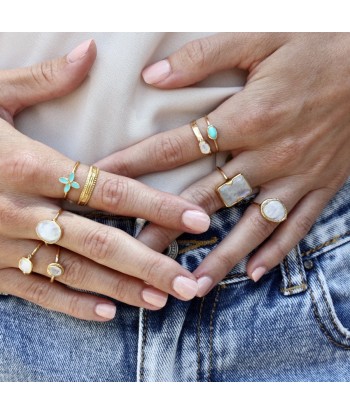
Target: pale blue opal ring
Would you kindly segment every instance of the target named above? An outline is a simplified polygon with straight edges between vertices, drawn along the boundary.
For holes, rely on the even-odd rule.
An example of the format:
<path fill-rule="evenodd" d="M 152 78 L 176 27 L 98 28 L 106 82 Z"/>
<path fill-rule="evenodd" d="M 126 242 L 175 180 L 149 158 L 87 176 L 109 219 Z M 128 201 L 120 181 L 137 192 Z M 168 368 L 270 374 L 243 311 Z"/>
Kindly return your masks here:
<path fill-rule="evenodd" d="M 68 192 L 72 189 L 70 188 L 79 189 L 80 187 L 80 185 L 75 181 L 75 175 L 76 171 L 80 164 L 79 160 L 78 162 L 76 162 L 71 173 L 69 174 L 67 178 L 65 177 L 60 177 L 59 180 L 60 183 L 64 184 L 64 198 L 66 198 L 68 194 Z"/>
<path fill-rule="evenodd" d="M 228 178 L 221 168 L 217 166 L 217 169 L 222 176 L 224 177 L 225 181 L 222 185 L 218 186 L 216 190 L 220 198 L 226 207 L 231 207 L 235 205 L 253 193 L 252 188 L 246 178 L 242 174 L 238 174 L 232 178 Z"/>
<path fill-rule="evenodd" d="M 211 124 L 208 118 L 208 116 L 205 116 L 205 118 L 207 125 L 207 135 L 209 139 L 213 141 L 217 152 L 219 151 L 219 148 L 217 142 L 218 136 L 218 132 L 215 126 Z"/>

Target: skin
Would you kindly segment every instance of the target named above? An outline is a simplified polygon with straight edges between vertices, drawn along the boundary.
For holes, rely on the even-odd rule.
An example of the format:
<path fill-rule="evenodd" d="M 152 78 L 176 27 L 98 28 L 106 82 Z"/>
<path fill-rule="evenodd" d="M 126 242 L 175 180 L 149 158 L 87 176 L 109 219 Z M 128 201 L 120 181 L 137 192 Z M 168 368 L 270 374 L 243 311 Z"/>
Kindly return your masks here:
<path fill-rule="evenodd" d="M 115 315 L 116 309 L 114 302 L 96 295 L 79 292 L 73 289 L 87 290 L 136 306 L 156 310 L 165 305 L 169 293 L 182 300 L 192 299 L 197 293 L 197 282 L 195 277 L 173 260 L 153 250 L 120 230 L 99 224 L 69 212 L 63 212 L 57 221 L 63 230 L 63 235 L 58 244 L 61 248 L 60 262 L 65 268 L 64 275 L 51 284 L 46 271 L 47 265 L 55 260 L 57 246 L 43 246 L 34 257 L 34 273 L 24 276 L 18 268 L 18 259 L 31 253 L 38 244 L 35 228 L 38 222 L 45 219 L 53 219 L 59 209 L 60 200 L 64 197 L 62 184 L 58 182 L 59 177 L 68 175 L 75 163 L 60 153 L 22 134 L 14 128 L 14 117 L 26 107 L 68 94 L 79 86 L 86 76 L 96 57 L 96 44 L 89 40 L 67 56 L 26 68 L 0 71 L 0 171 L 0 291 L 31 301 L 43 307 L 68 314 L 81 319 L 100 321 L 110 320 Z M 89 203 L 90 207 L 120 215 L 143 217 L 161 226 L 167 225 L 181 232 L 192 229 L 196 234 L 209 228 L 209 218 L 200 207 L 182 198 L 154 190 L 132 179 L 101 171 L 95 190 Z M 75 180 L 83 186 L 90 167 L 82 164 L 77 171 Z M 194 230 L 184 219 L 189 212 L 198 218 Z M 67 196 L 70 201 L 77 202 L 81 190 L 72 189 Z"/>
<path fill-rule="evenodd" d="M 256 205 L 251 205 L 227 237 L 208 255 L 194 272 L 199 284 L 198 296 L 206 295 L 242 258 L 258 248 L 247 264 L 247 273 L 255 281 L 279 263 L 307 233 L 325 206 L 344 183 L 350 172 L 350 63 L 347 58 L 350 52 L 350 36 L 346 34 L 240 34 L 224 33 L 191 42 L 161 62 L 145 69 L 143 75 L 145 81 L 157 88 L 166 89 L 180 88 L 194 84 L 219 71 L 239 68 L 247 71 L 247 82 L 243 90 L 230 98 L 209 114 L 209 119 L 218 129 L 220 151 L 229 151 L 234 158 L 222 167 L 228 178 L 242 172 L 252 186 L 261 189 L 255 201 L 260 203 L 267 198 L 279 198 L 285 205 L 289 213 L 287 220 L 281 224 L 265 221 Z M 136 177 L 150 172 L 168 170 L 203 157 L 190 127 L 186 125 L 157 135 L 102 160 L 99 165 L 108 171 L 130 177 Z M 224 207 L 214 189 L 224 182 L 222 176 L 215 171 L 184 191 L 180 196 L 202 207 L 209 215 Z M 138 239 L 160 253 L 180 233 L 152 223 L 142 231 Z M 202 133 L 207 129 L 204 118 L 197 121 Z"/>

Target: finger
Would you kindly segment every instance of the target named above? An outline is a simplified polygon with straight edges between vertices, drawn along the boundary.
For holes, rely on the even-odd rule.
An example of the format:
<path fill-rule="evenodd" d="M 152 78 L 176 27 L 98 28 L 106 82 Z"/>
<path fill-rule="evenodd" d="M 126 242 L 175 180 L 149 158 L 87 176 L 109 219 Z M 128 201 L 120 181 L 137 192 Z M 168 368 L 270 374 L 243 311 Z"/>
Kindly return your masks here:
<path fill-rule="evenodd" d="M 66 95 L 78 87 L 85 78 L 93 63 L 96 57 L 96 46 L 94 40 L 88 40 L 77 47 L 66 56 L 39 63 L 30 67 L 1 71 L 0 74 L 0 105 L 4 107 L 13 116 L 25 108 L 32 105 L 55 98 Z"/>
<path fill-rule="evenodd" d="M 7 293 L 31 302 L 50 310 L 61 312 L 80 319 L 103 322 L 114 318 L 116 311 L 116 306 L 109 300 L 100 298 L 90 294 L 74 291 L 61 284 L 52 284 L 47 280 L 35 274 L 24 276 L 19 270 L 8 268 L 0 271 L 0 291 Z"/>
<path fill-rule="evenodd" d="M 255 152 L 243 152 L 234 159 L 225 164 L 223 168 L 226 175 L 231 178 L 240 173 L 243 174 L 247 181 L 253 189 L 274 179 L 280 175 L 281 171 L 273 167 L 261 153 Z M 218 171 L 214 170 L 215 171 L 192 185 L 181 194 L 183 198 L 190 201 L 203 208 L 209 216 L 224 206 L 223 202 L 218 195 L 217 188 L 226 181 Z M 137 239 L 154 250 L 161 252 L 165 250 L 170 243 L 178 237 L 181 233 L 167 227 L 162 227 L 156 224 L 151 223 L 140 232 Z M 265 168 L 269 164 L 269 169 Z"/>
<path fill-rule="evenodd" d="M 126 216 L 140 217 L 176 229 L 197 233 L 206 231 L 210 224 L 210 219 L 200 208 L 178 196 L 173 195 L 153 189 L 135 180 L 101 171 L 91 198 L 88 205 L 92 208 Z M 17 132 L 9 126 L 5 129 L 9 132 L 1 143 L 7 147 L 7 140 L 13 139 L 13 134 L 18 139 L 23 138 L 23 144 L 18 152 L 10 152 L 1 158 L 0 163 L 2 174 L 1 186 L 6 187 L 11 186 L 18 191 L 55 198 L 64 198 L 64 184 L 59 182 L 59 177 L 67 177 L 73 168 L 74 163 L 59 153 L 38 142 L 34 142 Z M 77 203 L 88 174 L 89 166 L 79 165 L 74 180 L 79 184 L 80 188 L 76 189 L 72 187 L 68 194 L 68 199 Z"/>
<path fill-rule="evenodd" d="M 90 259 L 95 262 L 127 275 L 135 277 L 163 291 L 173 295 L 180 299 L 185 300 L 193 298 L 197 292 L 197 283 L 195 277 L 188 271 L 183 268 L 175 261 L 166 256 L 154 251 L 124 232 L 106 225 L 99 224 L 86 218 L 64 211 L 56 220 L 62 231 L 61 239 L 56 243 L 61 246 L 80 255 Z M 58 210 L 48 206 L 29 205 L 26 200 L 27 209 L 18 209 L 11 217 L 11 213 L 0 222 L 0 233 L 4 236 L 21 239 L 38 239 L 35 229 L 38 223 L 43 220 L 53 220 Z"/>
<path fill-rule="evenodd" d="M 254 281 L 258 281 L 265 273 L 282 262 L 285 257 L 299 242 L 307 234 L 318 217 L 332 196 L 328 190 L 323 189 L 319 189 L 313 191 L 305 196 L 291 212 L 287 221 L 282 224 L 272 235 L 270 239 L 264 243 L 250 259 L 247 265 L 247 270 L 248 274 Z"/>
<path fill-rule="evenodd" d="M 142 75 L 145 82 L 160 88 L 177 88 L 190 85 L 207 78 L 209 75 L 219 71 L 236 67 L 248 70 L 253 66 L 276 50 L 285 40 L 287 34 L 251 33 L 222 33 L 215 35 L 195 40 L 188 43 L 165 59 L 158 62 L 144 69 Z"/>
<path fill-rule="evenodd" d="M 161 291 L 147 285 L 139 279 L 133 278 L 126 275 L 102 266 L 90 260 L 65 249 L 61 249 L 59 254 L 58 263 L 62 266 L 64 271 L 63 275 L 55 278 L 55 282 L 62 283 L 72 288 L 101 294 L 130 305 L 156 310 L 164 306 L 167 301 L 167 294 Z M 5 258 L 1 262 L 2 267 L 10 268 L 17 268 L 20 257 L 25 257 L 34 250 L 38 243 L 37 241 L 23 240 L 10 240 L 0 239 L 1 250 Z M 34 273 L 50 278 L 48 271 L 48 265 L 56 262 L 57 247 L 53 246 L 41 247 L 31 260 Z"/>
<path fill-rule="evenodd" d="M 245 211 L 243 216 L 224 240 L 212 251 L 208 255 L 194 272 L 198 279 L 199 288 L 198 291 L 198 296 L 203 296 L 225 277 L 232 268 L 268 238 L 277 227 L 278 223 L 268 221 L 261 215 L 259 207 L 253 204 Z M 301 181 L 293 182 L 293 179 L 288 178 L 273 182 L 263 188 L 255 200 L 259 203 L 268 198 L 279 198 L 285 205 L 289 213 L 300 199 L 304 196 L 306 191 L 305 184 Z"/>

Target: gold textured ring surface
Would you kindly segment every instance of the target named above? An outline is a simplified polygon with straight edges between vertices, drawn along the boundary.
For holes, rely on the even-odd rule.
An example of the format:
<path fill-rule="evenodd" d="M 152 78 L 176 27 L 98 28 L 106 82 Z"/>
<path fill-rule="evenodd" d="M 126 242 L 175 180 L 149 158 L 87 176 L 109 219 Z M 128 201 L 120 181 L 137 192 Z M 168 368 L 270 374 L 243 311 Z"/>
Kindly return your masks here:
<path fill-rule="evenodd" d="M 56 215 L 53 220 L 44 220 L 39 222 L 36 227 L 36 233 L 40 240 L 41 240 L 46 244 L 55 244 L 61 239 L 62 235 L 62 229 L 57 222 L 58 218 L 63 211 L 61 208 Z"/>
<path fill-rule="evenodd" d="M 53 283 L 55 279 L 56 278 L 61 276 L 64 274 L 64 270 L 63 266 L 59 263 L 60 247 L 58 247 L 56 255 L 55 262 L 49 264 L 47 268 L 47 272 L 50 277 L 51 277 L 50 282 Z"/>
<path fill-rule="evenodd" d="M 80 205 L 84 206 L 88 204 L 95 188 L 99 174 L 99 168 L 95 166 L 91 166 L 84 186 L 79 198 L 78 203 L 78 205 Z"/>
<path fill-rule="evenodd" d="M 70 192 L 71 188 L 78 189 L 80 188 L 80 186 L 75 180 L 75 175 L 76 171 L 80 164 L 80 163 L 81 162 L 77 161 L 74 166 L 71 173 L 66 177 L 60 177 L 59 180 L 60 183 L 64 184 L 64 197 L 66 200 L 69 190 Z"/>
<path fill-rule="evenodd" d="M 43 244 L 43 242 L 40 242 L 32 252 L 31 254 L 30 254 L 26 257 L 22 257 L 19 261 L 18 265 L 19 269 L 24 273 L 22 274 L 28 275 L 32 273 L 33 269 L 33 264 L 31 260 L 35 255 L 41 247 Z"/>
<path fill-rule="evenodd" d="M 199 148 L 201 152 L 201 153 L 206 155 L 211 154 L 211 149 L 209 144 L 208 143 L 203 137 L 196 122 L 197 121 L 193 121 L 190 125 L 193 132 L 198 142 Z"/>
<path fill-rule="evenodd" d="M 224 172 L 220 167 L 217 167 L 218 172 L 222 175 L 225 180 L 225 182 L 217 187 L 216 190 L 220 198 L 226 207 L 231 207 L 238 203 L 253 193 L 252 188 L 246 178 L 241 173 L 229 179 Z"/>
<path fill-rule="evenodd" d="M 216 152 L 219 152 L 219 149 L 217 141 L 218 139 L 218 133 L 217 128 L 213 125 L 211 123 L 208 118 L 208 116 L 205 116 L 205 118 L 207 125 L 207 135 L 209 139 L 213 141 L 216 149 Z"/>
<path fill-rule="evenodd" d="M 286 206 L 277 198 L 269 198 L 260 203 L 253 201 L 252 204 L 259 206 L 261 215 L 269 222 L 280 223 L 287 219 L 288 213 Z"/>

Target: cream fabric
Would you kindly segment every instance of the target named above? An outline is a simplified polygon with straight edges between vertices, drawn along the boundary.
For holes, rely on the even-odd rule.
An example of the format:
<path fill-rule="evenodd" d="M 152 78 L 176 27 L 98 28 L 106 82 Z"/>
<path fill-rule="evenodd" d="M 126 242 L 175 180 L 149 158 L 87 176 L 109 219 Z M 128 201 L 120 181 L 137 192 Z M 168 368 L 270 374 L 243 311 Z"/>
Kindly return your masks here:
<path fill-rule="evenodd" d="M 0 68 L 12 68 L 29 65 L 67 53 L 81 42 L 90 38 L 95 38 L 98 51 L 98 57 L 87 79 L 80 88 L 69 96 L 39 105 L 23 112 L 16 120 L 16 127 L 29 136 L 57 149 L 71 158 L 89 164 L 152 135 L 187 123 L 207 113 L 228 97 L 239 90 L 244 83 L 244 75 L 238 71 L 231 71 L 214 76 L 195 87 L 169 91 L 161 91 L 146 85 L 139 74 L 145 66 L 163 58 L 189 41 L 209 34 L 199 33 L 1 33 L 0 38 Z M 171 171 L 153 174 L 140 178 L 145 183 L 156 188 L 173 193 L 179 193 L 191 183 L 212 171 L 215 167 L 215 156 L 211 156 Z M 188 139 L 196 139 L 192 135 Z"/>

